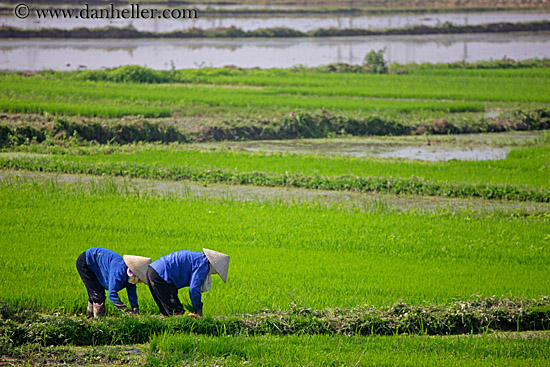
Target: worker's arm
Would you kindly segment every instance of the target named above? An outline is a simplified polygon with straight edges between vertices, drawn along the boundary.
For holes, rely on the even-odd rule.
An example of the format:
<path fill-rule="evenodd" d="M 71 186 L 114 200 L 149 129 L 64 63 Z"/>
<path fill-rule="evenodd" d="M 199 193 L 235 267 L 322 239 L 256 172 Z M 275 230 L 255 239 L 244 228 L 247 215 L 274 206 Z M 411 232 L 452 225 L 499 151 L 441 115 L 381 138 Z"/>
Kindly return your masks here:
<path fill-rule="evenodd" d="M 201 301 L 200 282 L 198 286 L 197 286 L 192 283 L 191 282 L 189 289 L 189 294 L 192 304 L 195 309 L 195 313 L 202 316 L 203 302 Z"/>
<path fill-rule="evenodd" d="M 131 311 L 128 308 L 120 299 L 118 292 L 110 290 L 109 291 L 108 298 L 119 311 L 123 312 L 127 312 Z"/>
<path fill-rule="evenodd" d="M 200 268 L 191 275 L 189 290 L 189 295 L 194 308 L 195 308 L 195 313 L 202 316 L 203 306 L 201 299 L 201 286 L 203 282 L 211 269 L 206 261 L 205 265 Z"/>
<path fill-rule="evenodd" d="M 125 288 L 127 289 L 127 293 L 130 305 L 134 313 L 138 313 L 139 311 L 138 299 L 137 294 L 137 286 L 134 284 L 130 284 Z"/>
<path fill-rule="evenodd" d="M 126 305 L 120 300 L 118 293 L 121 289 L 123 289 L 128 280 L 121 275 L 117 277 L 113 271 L 111 277 L 109 280 L 108 298 L 119 311 L 124 312 L 130 312 Z"/>

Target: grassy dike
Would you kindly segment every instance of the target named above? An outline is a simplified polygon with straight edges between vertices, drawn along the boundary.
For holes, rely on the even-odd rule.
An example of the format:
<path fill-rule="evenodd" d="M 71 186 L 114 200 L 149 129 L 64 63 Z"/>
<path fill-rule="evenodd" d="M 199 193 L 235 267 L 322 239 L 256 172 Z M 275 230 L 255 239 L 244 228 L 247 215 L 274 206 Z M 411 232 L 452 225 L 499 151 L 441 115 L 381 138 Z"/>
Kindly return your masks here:
<path fill-rule="evenodd" d="M 173 180 L 188 180 L 209 183 L 223 183 L 235 185 L 250 185 L 365 192 L 380 192 L 396 194 L 434 195 L 438 196 L 543 202 L 550 202 L 549 181 L 546 166 L 550 150 L 546 144 L 514 149 L 506 159 L 498 161 L 467 161 L 427 162 L 385 159 L 371 159 L 294 154 L 275 154 L 189 149 L 175 145 L 169 146 L 148 145 L 108 149 L 96 148 L 81 148 L 76 151 L 70 148 L 48 149 L 38 149 L 36 153 L 0 153 L 0 167 L 7 169 L 117 176 L 139 178 Z"/>

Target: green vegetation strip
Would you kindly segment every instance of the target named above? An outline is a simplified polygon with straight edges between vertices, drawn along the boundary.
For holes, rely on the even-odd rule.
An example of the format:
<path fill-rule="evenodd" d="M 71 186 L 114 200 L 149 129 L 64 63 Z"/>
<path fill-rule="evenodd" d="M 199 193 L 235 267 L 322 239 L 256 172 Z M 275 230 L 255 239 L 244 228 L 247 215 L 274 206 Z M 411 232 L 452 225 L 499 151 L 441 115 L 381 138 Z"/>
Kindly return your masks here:
<path fill-rule="evenodd" d="M 73 39 L 112 38 L 130 39 L 141 38 L 225 38 L 264 37 L 338 37 L 361 36 L 398 35 L 458 34 L 494 33 L 517 32 L 540 32 L 550 30 L 550 22 L 546 21 L 539 22 L 513 23 L 495 23 L 479 25 L 455 25 L 448 23 L 438 26 L 425 26 L 421 25 L 402 28 L 379 29 L 341 29 L 337 28 L 319 29 L 304 32 L 287 28 L 269 28 L 243 31 L 245 30 L 233 27 L 228 28 L 202 29 L 194 28 L 190 29 L 163 33 L 159 32 L 139 31 L 132 27 L 124 28 L 109 27 L 103 28 L 88 28 L 60 29 L 53 28 L 41 29 L 22 29 L 11 27 L 0 27 L 0 38 L 66 38 Z"/>
<path fill-rule="evenodd" d="M 9 153 L 0 154 L 0 167 L 7 169 L 117 176 L 170 180 L 184 180 L 241 185 L 249 185 L 366 192 L 381 192 L 399 194 L 432 195 L 451 197 L 517 200 L 522 201 L 550 202 L 550 196 L 547 161 L 550 149 L 547 145 L 523 148 L 512 151 L 506 160 L 496 161 L 411 162 L 403 160 L 383 160 L 284 154 L 261 154 L 224 151 L 203 151 L 151 146 L 103 153 L 101 149 L 82 148 L 80 154 L 72 154 L 70 150 L 58 149 L 58 154 L 45 155 L 41 154 Z"/>
<path fill-rule="evenodd" d="M 546 367 L 550 361 L 550 332 L 493 332 L 476 335 L 435 336 L 419 335 L 373 336 L 317 335 L 270 335 L 250 336 L 240 335 L 212 336 L 192 334 L 180 334 L 167 332 L 152 336 L 149 344 L 120 346 L 113 345 L 85 347 L 65 346 L 44 346 L 37 344 L 4 347 L 4 354 L 16 359 L 9 361 L 14 364 L 30 364 L 107 365 L 122 364 L 132 366 L 172 366 L 176 365 L 241 367 L 245 365 L 252 366 L 339 366 L 439 366 L 443 365 L 464 366 L 537 366 Z"/>
<path fill-rule="evenodd" d="M 387 308 L 359 307 L 352 309 L 330 309 L 317 311 L 297 306 L 282 312 L 263 311 L 253 314 L 223 317 L 197 319 L 186 317 L 162 318 L 158 316 L 137 316 L 111 317 L 89 321 L 84 316 L 73 316 L 61 313 L 43 314 L 28 310 L 18 311 L 4 302 L 0 304 L 0 337 L 5 344 L 19 345 L 27 343 L 37 343 L 43 345 L 91 345 L 147 343 L 152 336 L 161 333 L 190 333 L 214 336 L 227 335 L 279 335 L 302 334 L 387 335 L 408 334 L 443 335 L 497 331 L 549 330 L 550 326 L 550 299 L 512 299 L 478 298 L 445 305 L 416 306 L 399 303 Z"/>
<path fill-rule="evenodd" d="M 242 366 L 243 364 L 251 366 L 424 366 L 528 366 L 548 366 L 550 346 L 547 333 L 501 333 L 481 335 L 439 336 L 410 335 L 396 336 L 344 336 L 308 335 L 274 336 L 270 335 L 253 337 L 239 336 L 212 337 L 208 336 L 160 334 L 151 339 L 147 360 L 150 364 L 165 366 L 187 364 L 195 366 Z"/>
<path fill-rule="evenodd" d="M 524 189 L 508 185 L 457 185 L 424 181 L 417 178 L 405 179 L 377 177 L 364 177 L 342 176 L 331 177 L 302 175 L 298 174 L 271 174 L 260 172 L 233 172 L 216 169 L 212 170 L 203 170 L 185 167 L 175 167 L 167 168 L 133 164 L 99 164 L 64 162 L 53 162 L 48 159 L 29 158 L 0 159 L 0 167 L 10 169 L 23 169 L 36 171 L 74 173 L 120 176 L 140 178 L 175 180 L 188 180 L 204 182 L 224 183 L 238 185 L 276 186 L 330 190 L 345 190 L 363 192 L 383 192 L 397 194 L 436 195 L 451 197 L 479 197 L 484 199 L 533 201 L 538 202 L 550 202 L 550 192 L 530 189 Z"/>
<path fill-rule="evenodd" d="M 127 66 L 111 70 L 59 73 L 43 72 L 29 77 L 12 73 L 0 73 L 0 112 L 66 115 L 113 119 L 125 116 L 162 117 L 187 118 L 196 119 L 191 124 L 200 140 L 267 138 L 320 137 L 332 134 L 349 134 L 356 135 L 448 133 L 534 129 L 543 129 L 549 126 L 547 106 L 550 101 L 550 69 L 542 61 L 529 68 L 519 68 L 513 63 L 510 69 L 497 69 L 409 68 L 407 74 L 371 74 L 360 72 L 330 72 L 306 69 L 287 70 L 275 69 L 268 70 L 216 69 L 157 71 L 136 66 Z M 506 117 L 489 119 L 465 114 L 491 110 L 496 108 L 512 111 L 532 111 Z M 100 130 L 96 127 L 83 126 L 80 130 Z M 0 140 L 4 140 L 7 133 L 1 132 Z M 179 126 L 190 126 L 186 121 Z"/>
<path fill-rule="evenodd" d="M 327 91 L 331 88 L 329 84 L 309 90 L 294 87 L 244 88 L 240 86 L 222 86 L 183 84 L 162 85 L 94 82 L 65 78 L 61 75 L 50 77 L 26 77 L 0 74 L 0 110 L 9 112 L 67 114 L 71 115 L 117 117 L 129 115 L 151 117 L 159 117 L 175 115 L 184 116 L 199 114 L 210 115 L 218 109 L 226 110 L 234 115 L 242 111 L 276 111 L 280 114 L 301 109 L 314 110 L 325 108 L 332 111 L 362 112 L 388 109 L 394 111 L 409 112 L 423 110 L 452 112 L 481 111 L 485 108 L 479 101 L 445 100 L 433 100 L 441 97 L 435 95 L 429 100 L 394 100 L 399 97 L 397 92 L 390 92 L 394 96 L 381 94 L 385 99 L 364 98 L 364 93 L 356 89 L 337 95 L 329 95 Z M 522 95 L 514 93 L 514 102 L 523 102 L 533 99 L 538 102 L 549 98 L 528 97 L 534 93 L 538 96 L 540 83 L 536 82 Z M 517 79 L 500 82 L 499 86 L 519 87 L 515 82 L 526 83 Z M 347 81 L 336 76 L 333 81 L 341 85 Z M 295 79 L 290 75 L 285 75 L 283 79 Z M 490 88 L 485 82 L 484 88 Z"/>

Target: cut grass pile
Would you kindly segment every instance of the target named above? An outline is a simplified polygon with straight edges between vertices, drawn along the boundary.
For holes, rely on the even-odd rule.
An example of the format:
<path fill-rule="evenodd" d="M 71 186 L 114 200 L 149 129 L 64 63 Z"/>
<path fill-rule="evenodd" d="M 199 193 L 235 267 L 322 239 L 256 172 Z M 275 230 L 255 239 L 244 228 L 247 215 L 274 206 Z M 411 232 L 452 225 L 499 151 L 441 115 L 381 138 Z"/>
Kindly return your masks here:
<path fill-rule="evenodd" d="M 415 306 L 401 303 L 379 309 L 367 306 L 344 309 L 332 309 L 314 310 L 293 305 L 289 310 L 275 312 L 265 310 L 250 314 L 201 318 L 181 317 L 165 318 L 158 316 L 133 316 L 109 317 L 98 320 L 88 320 L 82 315 L 75 316 L 63 313 L 44 314 L 31 310 L 15 310 L 11 306 L 0 303 L 0 339 L 7 345 L 39 344 L 43 346 L 60 345 L 101 345 L 142 344 L 162 333 L 220 336 L 295 335 L 424 335 L 438 335 L 475 334 L 499 331 L 526 331 L 547 330 L 550 325 L 550 301 L 547 296 L 540 299 L 500 299 L 493 297 L 465 300 L 446 305 Z"/>

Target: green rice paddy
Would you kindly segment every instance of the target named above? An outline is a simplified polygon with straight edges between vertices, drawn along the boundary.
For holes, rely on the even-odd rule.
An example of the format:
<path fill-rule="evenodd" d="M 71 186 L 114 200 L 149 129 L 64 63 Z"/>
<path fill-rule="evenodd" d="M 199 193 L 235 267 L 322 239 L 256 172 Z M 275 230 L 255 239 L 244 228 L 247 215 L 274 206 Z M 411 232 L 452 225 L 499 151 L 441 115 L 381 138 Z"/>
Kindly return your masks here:
<path fill-rule="evenodd" d="M 143 83 L 115 80 L 118 71 L 55 73 L 43 72 L 28 76 L 5 72 L 0 74 L 0 112 L 11 127 L 0 130 L 4 144 L 0 159 L 0 261 L 0 349 L 3 363 L 10 358 L 30 363 L 55 359 L 58 363 L 95 364 L 129 363 L 136 365 L 338 365 L 548 365 L 550 352 L 548 297 L 550 293 L 550 217 L 545 203 L 550 200 L 550 150 L 547 134 L 531 141 L 511 142 L 509 155 L 503 160 L 430 162 L 304 153 L 251 152 L 217 143 L 189 146 L 185 144 L 94 144 L 74 136 L 25 140 L 25 127 L 51 122 L 49 116 L 56 115 L 54 123 L 93 118 L 106 124 L 124 117 L 129 125 L 144 117 L 162 117 L 174 126 L 211 120 L 227 121 L 329 111 L 340 116 L 386 115 L 414 125 L 427 119 L 448 118 L 469 125 L 471 116 L 508 111 L 547 109 L 550 101 L 550 68 L 466 70 L 410 67 L 406 74 L 371 75 L 303 70 L 243 70 L 226 68 L 167 72 Z M 211 248 L 232 256 L 227 284 L 214 277 L 211 291 L 203 295 L 205 317 L 199 321 L 187 318 L 162 319 L 146 285 L 137 285 L 141 316 L 123 317 L 108 303 L 108 318 L 97 321 L 85 320 L 86 292 L 74 265 L 78 255 L 90 247 L 106 247 L 118 253 L 158 257 L 177 250 Z M 195 180 L 197 184 L 226 183 L 245 193 L 256 186 L 333 191 L 336 203 L 276 198 L 240 200 L 184 191 L 171 193 L 132 189 L 132 177 L 154 180 Z M 425 211 L 421 201 L 401 210 L 371 199 L 371 205 L 338 205 L 338 195 L 350 191 L 366 200 L 372 191 L 404 196 L 460 197 L 464 202 L 482 196 L 475 209 L 441 207 Z M 61 182 L 28 175 L 17 176 L 18 170 L 87 174 L 87 182 Z M 428 136 L 408 139 L 416 144 L 442 144 L 453 136 L 429 140 Z M 96 344 L 116 344 L 132 350 L 130 355 L 122 350 Z M 544 128 L 547 117 L 540 113 L 535 128 Z M 180 299 L 188 301 L 187 289 L 180 291 Z M 479 208 L 490 199 L 491 211 Z M 523 205 L 537 204 L 536 209 L 522 210 Z M 388 138 L 377 138 L 384 144 L 394 144 Z M 84 353 L 75 345 L 88 345 Z M 17 130 L 21 139 L 8 135 Z"/>
<path fill-rule="evenodd" d="M 275 203 L 239 202 L 124 194 L 116 192 L 109 186 L 87 192 L 84 188 L 10 180 L 1 183 L 1 208 L 3 218 L 0 229 L 3 252 L 0 273 L 5 281 L 0 286 L 0 299 L 22 305 L 32 302 L 37 306 L 52 309 L 62 306 L 71 311 L 82 311 L 85 304 L 83 287 L 74 267 L 75 258 L 89 247 L 106 246 L 121 254 L 134 254 L 156 258 L 179 249 L 200 250 L 205 247 L 232 254 L 230 281 L 225 285 L 215 279 L 212 291 L 205 296 L 205 312 L 211 315 L 248 313 L 265 308 L 284 309 L 294 301 L 311 308 L 348 307 L 365 304 L 378 306 L 389 305 L 399 300 L 415 304 L 430 302 L 444 303 L 478 294 L 485 296 L 537 297 L 548 293 L 550 224 L 547 216 L 472 215 L 467 212 L 421 214 L 409 212 L 342 210 L 314 204 L 287 205 Z M 145 286 L 139 288 L 142 310 L 154 313 L 155 306 Z"/>
<path fill-rule="evenodd" d="M 527 105 L 540 105 L 550 102 L 550 74 L 547 67 L 524 69 L 496 70 L 417 70 L 405 75 L 335 74 L 316 72 L 294 72 L 286 70 L 236 70 L 232 69 L 185 71 L 176 71 L 170 77 L 176 84 L 132 84 L 84 80 L 80 79 L 100 79 L 93 71 L 66 75 L 44 74 L 30 77 L 3 73 L 0 77 L 0 110 L 7 112 L 48 113 L 91 116 L 118 117 L 128 115 L 142 115 L 148 117 L 208 115 L 212 113 L 211 108 L 225 116 L 250 115 L 251 112 L 264 114 L 285 113 L 297 110 L 313 111 L 323 109 L 338 113 L 357 114 L 388 111 L 399 112 L 431 111 L 438 112 L 477 112 L 497 107 L 516 108 Z"/>

